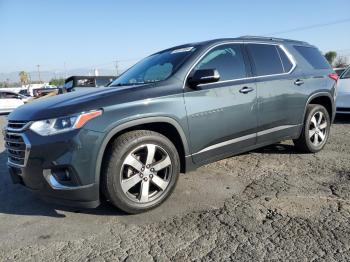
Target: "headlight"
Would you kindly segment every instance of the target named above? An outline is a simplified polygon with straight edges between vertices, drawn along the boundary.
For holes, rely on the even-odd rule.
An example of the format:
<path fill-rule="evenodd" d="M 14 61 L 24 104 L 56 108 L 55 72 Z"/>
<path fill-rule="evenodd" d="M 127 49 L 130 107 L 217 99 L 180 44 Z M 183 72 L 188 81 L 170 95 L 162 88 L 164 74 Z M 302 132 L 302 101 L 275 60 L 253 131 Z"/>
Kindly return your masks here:
<path fill-rule="evenodd" d="M 82 127 L 90 120 L 101 115 L 103 110 L 99 110 L 97 111 L 92 111 L 75 115 L 56 118 L 52 119 L 36 121 L 31 124 L 30 129 L 40 135 L 45 136 L 53 135 L 59 133 L 70 131 L 76 129 L 78 129 Z"/>

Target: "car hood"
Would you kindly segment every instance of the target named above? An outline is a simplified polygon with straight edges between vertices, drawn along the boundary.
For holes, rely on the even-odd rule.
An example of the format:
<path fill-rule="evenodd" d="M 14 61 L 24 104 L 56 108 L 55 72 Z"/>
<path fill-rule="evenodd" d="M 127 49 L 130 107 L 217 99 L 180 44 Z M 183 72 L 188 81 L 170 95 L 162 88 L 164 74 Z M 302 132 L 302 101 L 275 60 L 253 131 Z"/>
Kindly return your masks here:
<path fill-rule="evenodd" d="M 78 113 L 91 110 L 99 109 L 107 106 L 134 100 L 145 99 L 147 94 L 146 89 L 152 86 L 149 84 L 147 85 L 128 86 L 120 87 L 109 87 L 92 89 L 76 92 L 72 92 L 51 97 L 44 97 L 30 102 L 18 108 L 8 116 L 8 120 L 17 121 L 29 121 L 54 118 L 56 117 Z"/>

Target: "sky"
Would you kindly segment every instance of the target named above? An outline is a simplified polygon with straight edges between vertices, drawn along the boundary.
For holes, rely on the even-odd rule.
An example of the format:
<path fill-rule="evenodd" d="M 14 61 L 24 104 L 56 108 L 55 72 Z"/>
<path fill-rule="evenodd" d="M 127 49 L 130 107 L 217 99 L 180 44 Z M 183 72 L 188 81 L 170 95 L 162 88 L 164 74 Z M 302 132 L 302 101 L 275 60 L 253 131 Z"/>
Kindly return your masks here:
<path fill-rule="evenodd" d="M 61 72 L 78 68 L 102 68 L 115 69 L 115 61 L 118 60 L 119 70 L 156 51 L 180 44 L 224 37 L 235 37 L 245 35 L 267 35 L 306 41 L 319 47 L 321 51 L 335 50 L 344 55 L 350 56 L 350 0 L 296 0 L 292 1 L 276 0 L 252 0 L 248 1 L 202 0 L 130 0 L 126 1 L 106 0 L 0 0 L 0 73 L 8 73 L 21 70 L 35 71 L 40 64 L 40 70 Z"/>

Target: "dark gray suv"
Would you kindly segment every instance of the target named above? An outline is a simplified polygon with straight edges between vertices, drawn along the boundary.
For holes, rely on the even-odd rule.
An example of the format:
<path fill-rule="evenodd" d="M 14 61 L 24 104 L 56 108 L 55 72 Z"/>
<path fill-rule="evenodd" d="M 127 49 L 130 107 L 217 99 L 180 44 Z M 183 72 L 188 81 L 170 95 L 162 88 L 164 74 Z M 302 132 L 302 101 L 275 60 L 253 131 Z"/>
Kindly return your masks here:
<path fill-rule="evenodd" d="M 334 104 L 337 76 L 317 48 L 304 42 L 282 39 L 255 37 L 230 38 L 183 45 L 158 52 L 142 60 L 111 83 L 109 87 L 65 94 L 22 106 L 9 115 L 5 134 L 9 171 L 15 183 L 21 183 L 46 199 L 62 204 L 84 207 L 97 207 L 102 196 L 119 208 L 130 213 L 146 211 L 162 203 L 173 191 L 180 172 L 187 172 L 201 165 L 246 151 L 288 139 L 293 139 L 295 146 L 302 151 L 315 153 L 323 148 L 329 136 L 330 128 L 335 113 Z"/>

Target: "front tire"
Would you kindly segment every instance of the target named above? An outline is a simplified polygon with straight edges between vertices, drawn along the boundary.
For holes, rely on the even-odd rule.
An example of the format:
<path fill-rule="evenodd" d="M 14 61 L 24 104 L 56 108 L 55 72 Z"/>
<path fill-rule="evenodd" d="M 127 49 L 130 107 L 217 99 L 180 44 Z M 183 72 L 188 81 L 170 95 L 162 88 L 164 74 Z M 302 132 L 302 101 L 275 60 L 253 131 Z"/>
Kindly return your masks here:
<path fill-rule="evenodd" d="M 331 123 L 329 114 L 327 110 L 322 105 L 314 104 L 310 104 L 307 108 L 304 126 L 301 134 L 299 138 L 294 140 L 293 141 L 297 149 L 303 152 L 310 153 L 314 153 L 318 152 L 323 149 L 329 137 Z"/>
<path fill-rule="evenodd" d="M 102 176 L 102 190 L 107 199 L 111 201 L 113 205 L 128 213 L 138 213 L 147 211 L 159 205 L 169 197 L 176 185 L 180 170 L 180 162 L 177 150 L 170 140 L 164 136 L 156 132 L 145 130 L 139 130 L 126 133 L 120 136 L 114 141 L 109 149 L 104 163 L 105 167 Z"/>

